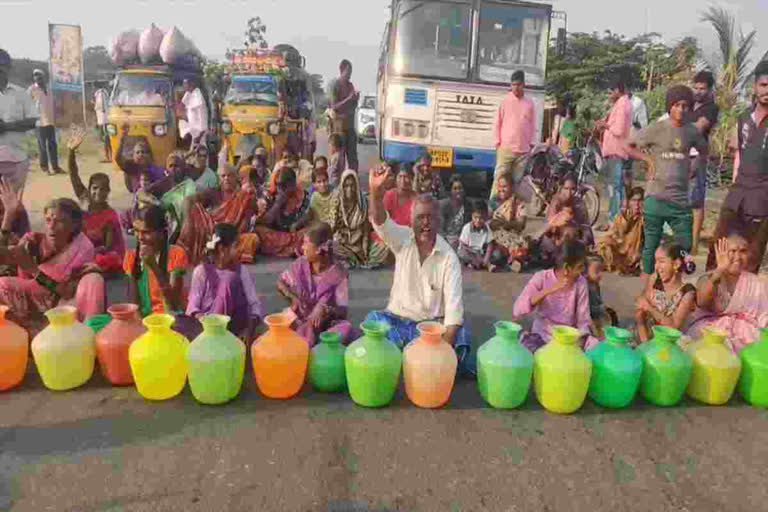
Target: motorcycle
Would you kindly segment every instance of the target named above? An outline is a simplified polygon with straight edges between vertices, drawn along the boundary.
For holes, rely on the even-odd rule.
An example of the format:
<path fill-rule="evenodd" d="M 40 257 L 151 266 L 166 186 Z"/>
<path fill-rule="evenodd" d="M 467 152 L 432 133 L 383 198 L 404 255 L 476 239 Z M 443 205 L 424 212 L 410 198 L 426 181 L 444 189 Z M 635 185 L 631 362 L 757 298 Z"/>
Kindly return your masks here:
<path fill-rule="evenodd" d="M 590 225 L 594 225 L 600 213 L 600 196 L 595 186 L 592 184 L 599 174 L 603 159 L 599 147 L 591 135 L 584 147 L 571 149 L 564 155 L 558 146 L 542 144 L 537 145 L 532 151 L 525 169 L 523 180 L 531 192 L 531 200 L 532 210 L 541 216 L 557 193 L 561 178 L 570 173 L 576 178 L 576 197 L 583 199 Z"/>

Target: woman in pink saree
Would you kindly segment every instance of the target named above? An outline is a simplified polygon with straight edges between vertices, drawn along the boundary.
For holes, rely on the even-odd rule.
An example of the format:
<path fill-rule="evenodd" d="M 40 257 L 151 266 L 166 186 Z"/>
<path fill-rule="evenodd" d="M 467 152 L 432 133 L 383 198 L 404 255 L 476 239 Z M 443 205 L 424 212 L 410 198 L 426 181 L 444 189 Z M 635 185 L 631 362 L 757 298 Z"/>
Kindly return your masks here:
<path fill-rule="evenodd" d="M 296 316 L 293 327 L 313 347 L 319 334 L 325 331 L 338 332 L 344 345 L 353 340 L 353 327 L 347 319 L 348 301 L 348 273 L 344 267 L 334 263 L 332 251 L 333 237 L 330 227 L 325 223 L 321 223 L 308 231 L 304 236 L 302 248 L 303 256 L 297 259 L 280 277 L 277 284 L 278 292 L 291 303 L 291 309 Z"/>
<path fill-rule="evenodd" d="M 697 309 L 694 314 L 693 320 L 686 331 L 687 336 L 692 340 L 697 340 L 702 336 L 704 328 L 717 328 L 727 332 L 726 343 L 734 353 L 738 353 L 741 349 L 757 340 L 759 336 L 759 329 L 768 327 L 768 289 L 758 276 L 745 270 L 749 267 L 749 243 L 742 236 L 733 234 L 726 238 L 718 240 L 715 247 L 717 267 L 714 271 L 703 276 L 699 281 L 697 289 Z"/>
<path fill-rule="evenodd" d="M 16 245 L 0 248 L 0 264 L 14 263 L 20 268 L 18 277 L 0 277 L 0 303 L 10 307 L 9 315 L 18 323 L 33 333 L 45 326 L 44 311 L 59 305 L 67 304 L 76 306 L 81 321 L 105 311 L 105 288 L 103 278 L 94 263 L 95 251 L 93 244 L 82 231 L 83 212 L 74 200 L 57 198 L 44 207 L 45 233 L 28 233 Z M 1 199 L 7 211 L 16 211 L 18 199 L 12 197 L 15 193 L 2 193 Z"/>

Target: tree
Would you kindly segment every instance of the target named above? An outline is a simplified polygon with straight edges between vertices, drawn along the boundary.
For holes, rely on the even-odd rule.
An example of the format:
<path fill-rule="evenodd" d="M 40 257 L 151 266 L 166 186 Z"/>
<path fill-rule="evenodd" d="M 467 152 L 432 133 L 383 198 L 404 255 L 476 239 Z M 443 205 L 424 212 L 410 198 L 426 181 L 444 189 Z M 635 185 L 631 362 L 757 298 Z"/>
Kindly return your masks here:
<path fill-rule="evenodd" d="M 756 34 L 755 29 L 746 35 L 739 26 L 737 30 L 735 17 L 728 11 L 720 7 L 711 6 L 702 15 L 701 20 L 709 23 L 716 32 L 720 53 L 715 59 L 720 62 L 708 62 L 709 66 L 713 71 L 719 68 L 718 79 L 718 86 L 724 88 L 727 96 L 724 100 L 731 105 L 736 103 L 738 91 L 747 81 L 748 75 L 751 71 L 749 55 L 754 47 Z"/>
<path fill-rule="evenodd" d="M 267 27 L 263 23 L 260 17 L 253 17 L 248 20 L 245 35 L 244 44 L 246 48 L 252 48 L 265 49 L 269 47 L 265 37 Z"/>
<path fill-rule="evenodd" d="M 86 80 L 91 80 L 104 79 L 112 75 L 117 68 L 112 61 L 105 46 L 98 45 L 85 48 L 83 52 L 83 61 Z"/>
<path fill-rule="evenodd" d="M 219 97 L 223 97 L 226 91 L 227 84 L 225 80 L 226 74 L 226 64 L 213 60 L 208 60 L 206 59 L 203 64 L 203 68 L 204 76 L 208 89 L 211 93 L 218 92 Z"/>

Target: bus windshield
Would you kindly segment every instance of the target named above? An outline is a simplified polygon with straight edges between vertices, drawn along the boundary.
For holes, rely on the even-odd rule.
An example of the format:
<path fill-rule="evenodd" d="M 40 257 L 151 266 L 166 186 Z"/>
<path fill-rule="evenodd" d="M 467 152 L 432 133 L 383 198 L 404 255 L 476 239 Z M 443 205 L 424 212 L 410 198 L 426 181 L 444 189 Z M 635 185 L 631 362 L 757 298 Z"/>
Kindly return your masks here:
<path fill-rule="evenodd" d="M 468 77 L 468 69 L 471 35 L 471 7 L 467 3 L 414 0 L 406 0 L 398 4 L 393 69 L 396 74 L 405 75 L 413 74 L 433 77 L 453 79 L 464 79 Z"/>
<path fill-rule="evenodd" d="M 275 79 L 270 75 L 243 75 L 234 77 L 225 97 L 226 104 L 278 106 L 277 85 Z"/>
<path fill-rule="evenodd" d="M 478 64 L 475 77 L 482 81 L 508 83 L 512 72 L 521 68 L 526 74 L 526 85 L 544 85 L 544 75 L 550 14 L 547 9 L 489 3 L 481 4 L 478 44 Z"/>
<path fill-rule="evenodd" d="M 167 104 L 171 96 L 172 85 L 169 78 L 155 75 L 149 76 L 145 75 L 123 74 L 118 77 L 117 83 L 113 92 L 112 103 L 116 105 L 150 106 L 163 107 Z"/>

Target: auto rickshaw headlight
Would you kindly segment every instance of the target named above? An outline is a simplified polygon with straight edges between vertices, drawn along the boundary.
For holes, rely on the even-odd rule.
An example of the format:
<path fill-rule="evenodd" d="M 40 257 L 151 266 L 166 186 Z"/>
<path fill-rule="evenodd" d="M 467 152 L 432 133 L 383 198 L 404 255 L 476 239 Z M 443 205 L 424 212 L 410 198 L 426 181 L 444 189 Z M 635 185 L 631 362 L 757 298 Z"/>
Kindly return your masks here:
<path fill-rule="evenodd" d="M 153 127 L 153 132 L 155 136 L 165 136 L 167 133 L 167 128 L 166 124 L 155 124 Z"/>
<path fill-rule="evenodd" d="M 273 122 L 268 124 L 267 129 L 269 135 L 276 136 L 280 134 L 282 130 L 282 126 L 280 122 Z"/>
<path fill-rule="evenodd" d="M 232 133 L 232 124 L 229 120 L 225 120 L 221 122 L 221 126 L 222 132 L 226 135 L 228 135 Z"/>
<path fill-rule="evenodd" d="M 107 130 L 108 135 L 113 137 L 118 135 L 117 134 L 117 127 L 113 124 L 107 124 L 106 130 Z"/>

